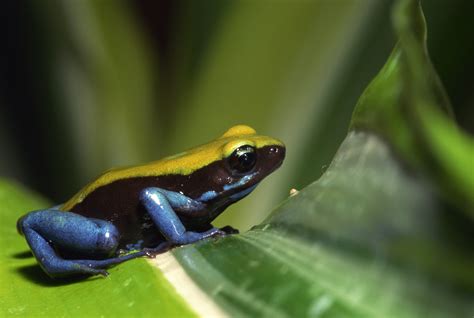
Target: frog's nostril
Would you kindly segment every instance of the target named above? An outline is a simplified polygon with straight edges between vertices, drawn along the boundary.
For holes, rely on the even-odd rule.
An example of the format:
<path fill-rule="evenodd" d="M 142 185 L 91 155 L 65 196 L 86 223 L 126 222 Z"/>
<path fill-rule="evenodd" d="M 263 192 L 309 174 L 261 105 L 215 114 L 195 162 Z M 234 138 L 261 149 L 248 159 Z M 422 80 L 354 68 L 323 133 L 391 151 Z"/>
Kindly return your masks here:
<path fill-rule="evenodd" d="M 271 147 L 270 147 L 269 151 L 271 155 L 276 155 L 281 151 L 280 148 L 281 147 L 273 146 Z"/>
<path fill-rule="evenodd" d="M 276 146 L 271 146 L 269 149 L 269 154 L 272 156 L 277 156 L 284 157 L 285 155 L 285 149 L 284 147 Z"/>

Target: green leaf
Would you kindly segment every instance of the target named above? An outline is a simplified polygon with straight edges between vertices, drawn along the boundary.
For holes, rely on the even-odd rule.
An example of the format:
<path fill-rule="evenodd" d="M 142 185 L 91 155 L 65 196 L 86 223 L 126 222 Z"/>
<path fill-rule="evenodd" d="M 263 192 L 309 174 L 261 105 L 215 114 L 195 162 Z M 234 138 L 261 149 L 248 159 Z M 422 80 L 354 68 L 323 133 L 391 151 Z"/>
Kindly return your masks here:
<path fill-rule="evenodd" d="M 110 270 L 111 275 L 105 278 L 95 277 L 84 280 L 53 280 L 45 275 L 30 252 L 25 240 L 16 231 L 16 219 L 27 211 L 47 207 L 48 203 L 44 200 L 4 180 L 0 180 L 0 213 L 1 217 L 0 230 L 0 281 L 0 316 L 50 316 L 54 317 L 65 316 L 90 316 L 94 317 L 101 316 L 117 317 L 132 316 L 169 316 L 191 317 L 195 315 L 164 278 L 160 271 L 150 266 L 144 259 L 140 259 L 127 262 Z"/>
<path fill-rule="evenodd" d="M 438 76 L 429 58 L 426 43 L 427 38 L 425 20 L 418 1 L 405 0 L 398 3 L 394 11 L 394 23 L 399 36 L 399 41 L 386 64 L 362 95 L 354 111 L 351 126 L 352 130 L 372 130 L 382 135 L 394 146 L 396 151 L 412 166 L 430 176 L 443 195 L 462 210 L 474 217 L 474 173 L 465 173 L 474 162 L 474 140 L 460 131 L 453 122 L 450 102 Z"/>
<path fill-rule="evenodd" d="M 432 176 L 445 195 L 449 199 L 463 211 L 469 213 L 471 218 L 474 218 L 474 173 L 466 173 L 474 163 L 474 139 L 461 131 L 451 119 L 442 112 L 443 108 L 449 113 L 449 100 L 429 60 L 426 48 L 426 31 L 423 14 L 415 2 L 400 2 L 398 7 L 399 15 L 395 17 L 396 25 L 405 50 L 404 54 L 405 64 L 403 71 L 406 95 L 401 101 L 408 112 L 409 120 L 415 131 L 416 142 L 422 147 L 424 161 L 430 163 L 428 174 Z M 413 29 L 419 32 L 409 32 Z"/>
<path fill-rule="evenodd" d="M 351 130 L 328 169 L 320 179 L 284 202 L 265 222 L 244 234 L 176 249 L 172 252 L 194 280 L 232 315 L 285 317 L 289 316 L 340 317 L 468 317 L 474 315 L 474 257 L 472 250 L 474 227 L 470 214 L 469 196 L 473 197 L 472 176 L 466 176 L 472 167 L 472 140 L 458 131 L 450 118 L 449 101 L 427 55 L 424 19 L 418 1 L 400 1 L 393 13 L 399 42 L 383 68 L 361 97 L 354 113 Z"/>

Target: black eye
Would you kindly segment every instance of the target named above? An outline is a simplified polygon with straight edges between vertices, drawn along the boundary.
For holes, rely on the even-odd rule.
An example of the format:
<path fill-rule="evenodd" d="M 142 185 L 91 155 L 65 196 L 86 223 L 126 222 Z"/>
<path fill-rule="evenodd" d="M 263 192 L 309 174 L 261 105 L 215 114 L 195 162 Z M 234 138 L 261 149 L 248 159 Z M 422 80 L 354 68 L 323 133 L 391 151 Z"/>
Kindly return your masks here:
<path fill-rule="evenodd" d="M 249 145 L 245 145 L 236 149 L 231 155 L 228 160 L 230 168 L 234 171 L 240 173 L 244 173 L 248 172 L 253 169 L 256 163 L 256 153 L 255 148 Z"/>

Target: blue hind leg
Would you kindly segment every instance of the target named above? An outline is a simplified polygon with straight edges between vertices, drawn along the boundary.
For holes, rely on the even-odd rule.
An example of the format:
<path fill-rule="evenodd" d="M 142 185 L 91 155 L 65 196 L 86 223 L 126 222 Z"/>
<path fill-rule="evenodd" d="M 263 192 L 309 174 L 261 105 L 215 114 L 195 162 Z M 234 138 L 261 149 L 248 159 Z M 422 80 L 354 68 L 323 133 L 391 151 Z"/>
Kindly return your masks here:
<path fill-rule="evenodd" d="M 51 209 L 32 212 L 21 218 L 17 224 L 19 232 L 24 235 L 35 257 L 45 272 L 52 277 L 61 277 L 75 274 L 104 275 L 108 274 L 103 268 L 138 257 L 146 255 L 146 252 L 139 252 L 120 257 L 107 258 L 102 260 L 89 259 L 64 259 L 57 254 L 55 249 L 85 255 L 90 255 L 92 259 L 98 256 L 105 257 L 113 255 L 118 247 L 119 234 L 114 225 L 109 222 L 85 217 L 72 213 Z"/>

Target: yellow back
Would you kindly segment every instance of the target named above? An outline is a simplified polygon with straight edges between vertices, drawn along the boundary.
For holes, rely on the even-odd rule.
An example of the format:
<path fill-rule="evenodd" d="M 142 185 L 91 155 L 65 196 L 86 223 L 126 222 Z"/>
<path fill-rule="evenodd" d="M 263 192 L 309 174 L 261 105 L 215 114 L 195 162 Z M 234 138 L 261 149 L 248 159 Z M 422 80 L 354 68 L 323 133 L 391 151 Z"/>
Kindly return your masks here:
<path fill-rule="evenodd" d="M 152 162 L 141 165 L 118 168 L 109 170 L 87 185 L 62 206 L 62 210 L 68 211 L 74 206 L 82 201 L 91 193 L 98 188 L 118 180 L 135 177 L 158 176 L 175 174 L 182 175 L 188 175 L 199 169 L 212 163 L 225 158 L 232 154 L 235 149 L 243 145 L 253 145 L 256 149 L 271 145 L 278 145 L 283 146 L 282 142 L 276 139 L 269 137 L 257 135 L 255 130 L 250 127 L 243 125 L 238 125 L 231 128 L 219 138 L 206 144 L 194 148 L 187 151 Z"/>

